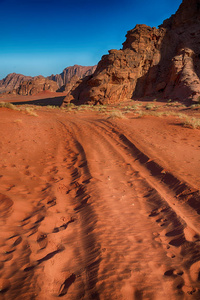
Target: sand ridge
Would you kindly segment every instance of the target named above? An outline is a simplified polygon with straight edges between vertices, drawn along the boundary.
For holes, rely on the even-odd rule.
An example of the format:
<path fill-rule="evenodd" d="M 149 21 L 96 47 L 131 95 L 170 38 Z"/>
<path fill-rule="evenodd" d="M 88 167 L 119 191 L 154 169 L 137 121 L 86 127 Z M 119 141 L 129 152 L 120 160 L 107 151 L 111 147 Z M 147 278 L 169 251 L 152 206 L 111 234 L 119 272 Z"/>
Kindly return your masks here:
<path fill-rule="evenodd" d="M 186 128 L 180 128 L 176 125 L 158 118 L 146 117 L 142 119 L 114 120 L 94 114 L 65 114 L 61 111 L 40 110 L 37 117 L 2 108 L 0 121 L 1 137 L 0 201 L 1 223 L 0 299 L 54 299 L 60 297 L 66 299 L 199 299 L 200 287 L 199 281 L 200 273 L 200 234 L 199 226 L 200 216 L 198 181 L 198 164 L 199 130 L 193 130 L 189 136 Z M 181 163 L 187 153 L 188 161 L 193 158 L 193 165 L 174 163 L 176 156 Z M 179 144 L 175 151 L 167 150 L 167 145 L 173 144 L 171 137 Z M 177 151 L 185 141 L 187 135 L 187 147 L 185 152 Z M 168 135 L 160 134 L 158 128 L 167 130 Z M 194 169 L 193 177 L 187 174 Z"/>

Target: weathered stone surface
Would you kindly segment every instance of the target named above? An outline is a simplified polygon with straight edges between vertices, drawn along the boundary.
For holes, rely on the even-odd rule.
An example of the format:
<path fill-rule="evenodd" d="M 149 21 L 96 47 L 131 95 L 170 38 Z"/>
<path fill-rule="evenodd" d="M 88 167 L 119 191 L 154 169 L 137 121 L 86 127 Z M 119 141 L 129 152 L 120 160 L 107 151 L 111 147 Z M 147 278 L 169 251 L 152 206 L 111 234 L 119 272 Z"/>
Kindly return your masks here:
<path fill-rule="evenodd" d="M 119 102 L 127 98 L 144 97 L 159 97 L 168 99 L 170 98 L 182 101 L 189 100 L 198 101 L 200 93 L 200 0 L 194 0 L 190 1 L 183 0 L 176 14 L 165 21 L 158 29 L 143 25 L 136 25 L 136 27 L 128 32 L 122 50 L 110 50 L 108 55 L 103 56 L 97 67 L 93 75 L 89 76 L 74 86 L 66 98 L 65 102 L 72 101 L 79 103 L 91 103 L 95 104 L 102 103 L 114 103 Z"/>
<path fill-rule="evenodd" d="M 32 77 L 30 76 L 25 76 L 21 74 L 11 73 L 4 78 L 5 79 L 0 80 L 0 93 L 7 92 L 8 92 L 19 87 L 19 86 L 23 81 L 32 79 Z"/>
<path fill-rule="evenodd" d="M 67 84 L 64 85 L 57 91 L 62 92 L 69 93 L 72 89 L 77 83 L 80 79 L 77 75 L 74 75 Z"/>
<path fill-rule="evenodd" d="M 51 80 L 49 80 L 42 76 L 39 76 L 27 81 L 23 81 L 23 83 L 16 89 L 11 92 L 11 93 L 15 94 L 24 95 L 34 95 L 40 92 L 45 91 L 55 92 L 58 90 L 58 86 L 57 83 Z"/>
<path fill-rule="evenodd" d="M 51 75 L 46 78 L 57 82 L 58 86 L 61 87 L 64 85 L 68 84 L 74 76 L 77 76 L 78 78 L 79 79 L 89 75 L 93 74 L 96 68 L 96 66 L 84 66 L 76 65 L 72 66 L 65 68 L 61 74 Z"/>

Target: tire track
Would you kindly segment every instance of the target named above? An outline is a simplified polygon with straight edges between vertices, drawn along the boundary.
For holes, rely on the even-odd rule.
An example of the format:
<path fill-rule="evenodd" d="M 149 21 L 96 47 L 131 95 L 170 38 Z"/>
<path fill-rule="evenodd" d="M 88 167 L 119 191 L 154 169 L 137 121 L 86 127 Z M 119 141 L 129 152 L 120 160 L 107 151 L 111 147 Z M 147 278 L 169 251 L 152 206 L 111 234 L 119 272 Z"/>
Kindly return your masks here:
<path fill-rule="evenodd" d="M 86 155 L 83 147 L 79 142 L 69 130 L 64 123 L 60 123 L 64 128 L 64 132 L 70 134 L 70 140 L 68 140 L 68 144 L 66 149 L 72 153 L 72 160 L 73 162 L 70 169 L 71 173 L 71 178 L 70 189 L 68 193 L 72 192 L 75 193 L 73 201 L 74 209 L 80 221 L 80 238 L 81 244 L 78 251 L 80 258 L 82 266 L 85 270 L 84 287 L 81 293 L 79 290 L 79 293 L 83 295 L 85 299 L 99 299 L 99 296 L 96 287 L 98 270 L 101 259 L 101 255 L 99 247 L 96 240 L 96 236 L 94 232 L 96 220 L 96 216 L 95 211 L 90 203 L 90 195 L 87 190 L 87 186 L 88 186 L 92 177 L 89 169 Z"/>
<path fill-rule="evenodd" d="M 76 122 L 72 124 L 75 129 L 76 139 L 83 140 L 81 144 L 85 145 L 90 142 L 82 138 L 88 130 L 92 135 L 87 133 L 91 138 L 90 144 L 95 145 L 94 135 L 98 142 L 98 155 L 101 156 L 100 141 L 103 143 L 104 151 L 105 156 L 105 148 L 109 149 L 108 152 L 114 152 L 111 154 L 117 156 L 117 160 L 122 160 L 124 164 L 129 164 L 132 173 L 142 173 L 142 188 L 139 189 L 146 191 L 146 195 L 142 194 L 140 203 L 146 202 L 146 212 L 150 208 L 147 206 L 153 207 L 148 216 L 152 219 L 156 218 L 156 224 L 164 230 L 160 233 L 156 234 L 155 240 L 168 249 L 170 249 L 167 253 L 167 257 L 173 258 L 177 257 L 177 266 L 178 266 L 179 260 L 184 260 L 184 271 L 175 271 L 178 267 L 172 267 L 164 272 L 163 275 L 167 277 L 172 277 L 177 284 L 175 290 L 179 290 L 177 295 L 183 293 L 185 289 L 187 294 L 194 294 L 194 300 L 198 293 L 199 293 L 198 284 L 192 283 L 190 272 L 191 267 L 199 261 L 199 248 L 198 244 L 199 236 L 188 224 L 189 217 L 187 217 L 187 223 L 182 217 L 184 213 L 178 214 L 180 207 L 174 210 L 172 204 L 168 206 L 168 201 L 164 200 L 170 197 L 172 202 L 177 201 L 178 195 L 182 197 L 185 187 L 188 188 L 186 185 L 178 181 L 178 178 L 172 186 L 173 177 L 168 181 L 169 174 L 164 174 L 164 180 L 158 180 L 158 175 L 162 174 L 163 169 L 137 149 L 125 136 L 118 132 L 114 132 L 117 133 L 113 139 L 113 128 L 111 128 L 112 132 L 104 127 L 103 132 L 107 134 L 102 134 L 102 124 L 95 122 L 95 124 L 86 122 L 82 122 L 80 128 Z M 140 167 L 138 172 L 138 160 L 140 165 L 144 165 L 153 177 L 154 181 L 148 180 L 144 177 L 147 173 L 144 174 Z M 172 192 L 168 193 L 168 184 L 171 189 L 173 186 L 176 193 L 176 198 L 172 196 Z M 160 182 L 167 184 L 167 189 L 163 191 L 161 187 L 155 187 L 161 183 Z M 187 253 L 187 255 L 180 255 L 179 252 Z M 150 162 L 150 166 L 146 167 L 146 163 Z M 134 159 L 130 159 L 130 152 Z M 196 254 L 193 253 L 195 247 Z M 195 239 L 192 241 L 185 238 L 190 239 Z M 123 151 L 119 149 L 123 147 Z M 134 293 L 138 293 L 136 290 Z M 126 155 L 124 150 L 126 150 Z M 196 244 L 194 248 L 194 243 Z M 159 297 L 164 297 L 163 295 Z"/>
<path fill-rule="evenodd" d="M 200 299 L 200 250 L 199 219 L 200 209 L 199 192 L 194 189 L 151 159 L 134 141 L 134 137 L 127 136 L 116 124 L 109 121 L 91 119 L 87 120 L 56 114 L 53 124 L 50 144 L 53 149 L 48 149 L 48 159 L 41 158 L 42 167 L 39 172 L 37 183 L 33 184 L 32 166 L 26 165 L 24 174 L 28 177 L 25 191 L 22 184 L 18 187 L 6 185 L 7 191 L 2 190 L 0 201 L 1 223 L 4 227 L 3 238 L 1 242 L 0 281 L 1 288 L 0 299 L 5 300 L 27 298 L 25 299 L 50 300 L 61 298 L 68 300 L 91 299 L 109 300 L 118 299 L 150 299 L 154 300 L 177 299 Z M 6 223 L 12 215 L 15 191 L 25 195 L 30 203 L 17 224 L 9 229 Z M 12 229 L 11 233 L 5 232 Z"/>

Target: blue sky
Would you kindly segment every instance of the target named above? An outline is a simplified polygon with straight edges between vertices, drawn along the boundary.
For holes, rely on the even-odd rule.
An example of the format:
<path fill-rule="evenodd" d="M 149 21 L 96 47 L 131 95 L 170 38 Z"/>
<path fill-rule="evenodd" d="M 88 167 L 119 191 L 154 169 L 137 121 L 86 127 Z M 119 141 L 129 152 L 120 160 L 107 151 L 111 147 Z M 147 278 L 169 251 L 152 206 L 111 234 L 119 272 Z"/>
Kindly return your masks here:
<path fill-rule="evenodd" d="M 94 65 L 98 63 L 102 55 L 107 54 L 109 49 L 120 49 L 125 40 L 125 36 L 128 30 L 134 28 L 136 24 L 144 24 L 156 27 L 161 24 L 163 20 L 175 13 L 182 1 L 180 0 L 137 0 L 76 0 L 0 0 L 0 26 L 1 30 L 0 39 L 0 79 L 4 78 L 8 73 L 14 72 L 32 76 L 39 75 L 47 76 L 52 74 L 61 73 L 64 68 L 75 64 L 86 65 Z"/>

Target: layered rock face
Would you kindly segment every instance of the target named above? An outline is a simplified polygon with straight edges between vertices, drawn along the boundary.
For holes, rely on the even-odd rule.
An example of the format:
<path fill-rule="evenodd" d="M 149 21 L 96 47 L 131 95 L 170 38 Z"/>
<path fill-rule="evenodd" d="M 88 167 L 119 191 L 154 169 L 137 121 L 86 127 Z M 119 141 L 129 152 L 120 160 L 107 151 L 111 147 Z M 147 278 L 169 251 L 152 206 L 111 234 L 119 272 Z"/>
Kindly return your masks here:
<path fill-rule="evenodd" d="M 69 83 L 70 83 L 71 79 L 75 76 L 79 79 L 89 75 L 93 74 L 96 68 L 96 66 L 85 66 L 76 65 L 72 66 L 65 68 L 61 74 L 51 75 L 46 78 L 57 82 L 58 86 L 61 87 Z"/>
<path fill-rule="evenodd" d="M 142 97 L 157 97 L 169 99 L 169 98 L 184 101 L 189 100 L 198 101 L 200 94 L 200 0 L 183 0 L 176 14 L 162 24 L 158 29 L 143 25 L 138 25 L 132 30 L 128 31 L 122 50 L 110 50 L 108 55 L 103 56 L 94 74 L 84 79 L 77 85 L 76 84 L 66 98 L 66 102 L 73 101 L 77 103 L 112 103 L 119 102 L 127 98 Z"/>
<path fill-rule="evenodd" d="M 34 95 L 40 92 L 45 91 L 55 92 L 58 90 L 58 86 L 57 83 L 51 80 L 49 80 L 42 76 L 39 76 L 27 81 L 23 81 L 23 83 L 16 89 L 12 91 L 13 94 L 26 95 Z"/>
<path fill-rule="evenodd" d="M 5 79 L 0 80 L 0 93 L 4 92 L 8 92 L 19 87 L 19 86 L 23 81 L 32 79 L 32 77 L 30 76 L 25 76 L 21 74 L 11 73 L 4 78 Z"/>

